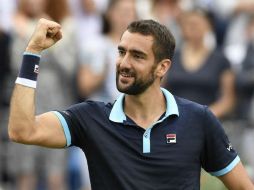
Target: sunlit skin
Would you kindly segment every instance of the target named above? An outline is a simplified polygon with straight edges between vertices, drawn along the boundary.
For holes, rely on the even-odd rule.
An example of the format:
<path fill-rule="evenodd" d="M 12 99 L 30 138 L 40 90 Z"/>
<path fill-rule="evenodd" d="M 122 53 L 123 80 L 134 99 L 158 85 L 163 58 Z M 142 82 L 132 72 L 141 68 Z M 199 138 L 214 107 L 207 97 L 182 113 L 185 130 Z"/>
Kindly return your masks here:
<path fill-rule="evenodd" d="M 144 36 L 140 34 L 136 33 L 131 33 L 126 31 L 123 35 L 119 44 L 118 49 L 119 53 L 116 66 L 117 68 L 116 81 L 118 90 L 124 93 L 132 95 L 136 95 L 141 93 L 145 91 L 151 84 L 153 84 L 156 78 L 155 74 L 155 70 L 157 66 L 152 48 L 153 42 L 153 36 Z"/>

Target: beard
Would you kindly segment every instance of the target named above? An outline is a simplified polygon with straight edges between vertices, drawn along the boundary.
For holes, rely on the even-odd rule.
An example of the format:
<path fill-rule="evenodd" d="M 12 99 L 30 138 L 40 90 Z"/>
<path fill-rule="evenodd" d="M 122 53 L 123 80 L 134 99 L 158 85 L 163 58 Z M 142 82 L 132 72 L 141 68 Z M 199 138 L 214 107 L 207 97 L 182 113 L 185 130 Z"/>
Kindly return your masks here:
<path fill-rule="evenodd" d="M 138 78 L 136 72 L 132 71 L 129 69 L 123 69 L 121 70 L 117 69 L 116 76 L 116 84 L 118 91 L 130 95 L 137 95 L 142 93 L 155 82 L 155 77 L 154 72 L 155 68 L 152 68 L 148 75 L 146 77 Z M 124 86 L 126 85 L 121 85 L 120 80 L 119 82 L 119 77 L 122 73 L 126 75 L 128 75 L 134 78 L 134 82 L 132 82 L 131 84 Z"/>

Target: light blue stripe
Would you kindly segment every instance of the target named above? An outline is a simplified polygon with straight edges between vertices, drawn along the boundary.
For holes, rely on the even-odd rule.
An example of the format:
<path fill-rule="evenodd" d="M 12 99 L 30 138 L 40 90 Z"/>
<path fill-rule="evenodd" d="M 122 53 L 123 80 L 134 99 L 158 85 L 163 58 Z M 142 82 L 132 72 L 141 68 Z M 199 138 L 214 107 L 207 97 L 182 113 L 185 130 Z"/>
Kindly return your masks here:
<path fill-rule="evenodd" d="M 162 91 L 166 99 L 166 111 L 165 118 L 169 116 L 170 115 L 175 115 L 179 116 L 179 112 L 178 107 L 175 100 L 174 96 L 167 90 L 165 88 L 161 88 Z"/>
<path fill-rule="evenodd" d="M 143 153 L 150 153 L 150 136 L 151 130 L 153 127 L 155 125 L 162 122 L 164 119 L 171 115 L 175 115 L 179 116 L 178 106 L 177 105 L 174 96 L 167 90 L 163 88 L 161 88 L 161 90 L 163 93 L 165 97 L 166 101 L 166 112 L 164 117 L 151 125 L 149 128 L 147 128 L 143 136 Z M 123 106 L 124 102 L 123 103 L 125 94 L 121 94 L 114 104 L 110 114 L 109 119 L 114 122 L 122 123 L 126 120 L 126 116 L 124 112 Z"/>
<path fill-rule="evenodd" d="M 167 117 L 172 114 L 179 115 L 178 113 L 178 109 L 176 103 L 175 103 L 176 107 L 174 106 L 174 102 L 173 104 L 171 100 L 172 105 L 171 103 L 172 108 L 171 106 L 171 108 L 167 107 L 169 108 L 169 112 L 167 108 L 168 116 L 167 113 L 165 115 L 162 119 L 159 120 L 154 123 L 148 128 L 146 130 L 143 136 L 143 153 L 150 153 L 150 148 L 151 150 L 150 145 L 151 147 L 150 142 L 151 131 L 154 126 L 155 125 L 159 123 L 163 122 L 163 120 L 167 118 Z M 166 99 L 170 98 L 166 96 L 168 95 L 164 95 L 167 97 Z M 172 97 L 174 101 L 175 101 L 173 95 Z"/>
<path fill-rule="evenodd" d="M 63 128 L 66 139 L 66 147 L 69 147 L 71 144 L 71 137 L 68 125 L 65 119 L 60 113 L 56 111 L 52 111 L 52 113 L 53 113 L 57 116 L 60 121 L 62 128 Z"/>
<path fill-rule="evenodd" d="M 214 172 L 210 172 L 211 175 L 216 176 L 221 176 L 231 171 L 240 161 L 240 159 L 238 155 L 227 167 L 221 170 Z"/>
<path fill-rule="evenodd" d="M 29 52 L 24 52 L 23 55 L 30 55 L 35 56 L 41 58 L 41 55 Z"/>
<path fill-rule="evenodd" d="M 124 94 L 121 94 L 114 104 L 114 105 L 111 111 L 109 118 L 111 121 L 121 123 L 125 120 L 126 120 L 126 116 L 123 109 Z"/>
<path fill-rule="evenodd" d="M 143 153 L 150 153 L 150 136 L 152 127 L 148 127 L 150 128 L 147 128 L 143 136 Z"/>
<path fill-rule="evenodd" d="M 125 119 L 126 121 L 126 116 L 123 109 L 124 94 L 121 94 L 114 104 L 109 117 L 110 120 L 115 122 L 122 123 Z M 161 88 L 161 90 L 163 93 L 166 99 L 166 113 L 164 118 L 160 120 L 162 121 L 170 115 L 175 115 L 179 116 L 178 106 L 177 105 L 173 95 L 167 90 L 163 88 Z"/>
<path fill-rule="evenodd" d="M 150 153 L 150 138 L 145 138 L 143 135 L 143 153 Z"/>

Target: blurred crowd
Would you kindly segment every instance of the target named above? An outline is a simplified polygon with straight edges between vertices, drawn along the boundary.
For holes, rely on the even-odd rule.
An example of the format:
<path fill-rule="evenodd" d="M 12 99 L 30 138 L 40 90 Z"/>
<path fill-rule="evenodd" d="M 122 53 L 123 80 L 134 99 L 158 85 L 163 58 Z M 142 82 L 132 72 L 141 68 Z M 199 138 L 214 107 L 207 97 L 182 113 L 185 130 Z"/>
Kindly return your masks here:
<path fill-rule="evenodd" d="M 22 59 L 22 55 L 37 22 L 40 18 L 46 18 L 60 23 L 62 27 L 63 39 L 54 46 L 42 53 L 36 103 L 37 114 L 53 110 L 62 110 L 75 103 L 90 99 L 108 102 L 113 102 L 119 94 L 115 84 L 115 60 L 117 56 L 117 45 L 123 32 L 131 21 L 138 19 L 154 19 L 167 26 L 175 37 L 177 45 L 172 67 L 168 74 L 162 81 L 162 85 L 174 94 L 209 106 L 212 111 L 221 121 L 233 145 L 236 149 L 254 181 L 254 95 L 254 0 L 110 0 L 0 0 L 0 190 L 4 189 L 31 190 L 35 189 L 64 190 L 90 190 L 90 185 L 85 156 L 79 149 L 75 148 L 60 150 L 53 150 L 32 146 L 15 144 L 8 140 L 7 127 L 10 97 Z"/>

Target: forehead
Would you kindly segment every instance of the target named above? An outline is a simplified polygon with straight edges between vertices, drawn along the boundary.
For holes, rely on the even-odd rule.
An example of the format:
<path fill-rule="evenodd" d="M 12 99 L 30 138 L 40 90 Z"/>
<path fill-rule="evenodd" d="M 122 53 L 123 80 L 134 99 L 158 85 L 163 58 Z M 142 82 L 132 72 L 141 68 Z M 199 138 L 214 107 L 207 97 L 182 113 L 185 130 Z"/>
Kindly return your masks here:
<path fill-rule="evenodd" d="M 151 35 L 147 35 L 147 36 L 137 33 L 130 33 L 129 31 L 125 31 L 122 36 L 120 41 L 119 46 L 121 46 L 127 49 L 128 50 L 136 49 L 144 52 L 148 53 L 152 52 L 153 38 Z"/>
<path fill-rule="evenodd" d="M 189 13 L 188 15 L 187 13 L 182 21 L 184 24 L 188 23 L 192 24 L 194 22 L 198 24 L 200 24 L 209 23 L 208 19 L 203 15 L 202 14 L 194 13 Z"/>

